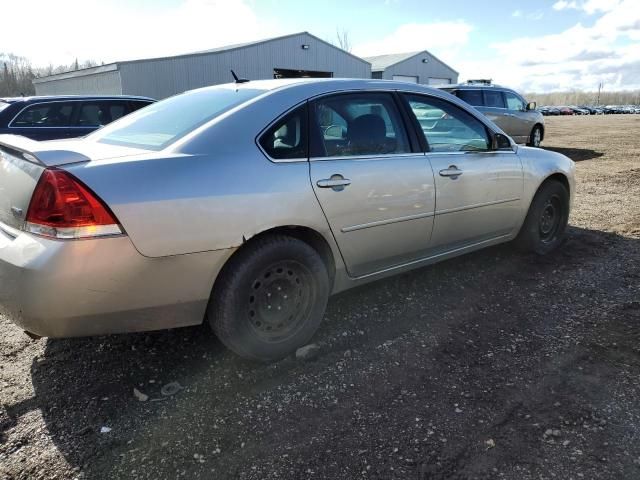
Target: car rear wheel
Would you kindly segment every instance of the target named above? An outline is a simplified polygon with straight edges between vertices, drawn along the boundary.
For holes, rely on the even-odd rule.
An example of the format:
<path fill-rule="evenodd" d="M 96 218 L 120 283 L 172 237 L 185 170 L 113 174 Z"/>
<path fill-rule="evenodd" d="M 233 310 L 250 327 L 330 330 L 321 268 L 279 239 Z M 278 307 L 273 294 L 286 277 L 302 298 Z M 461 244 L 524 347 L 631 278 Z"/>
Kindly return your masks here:
<path fill-rule="evenodd" d="M 536 147 L 540 147 L 540 146 L 542 139 L 542 129 L 539 125 L 535 125 L 530 135 L 529 142 L 526 144 L 529 146 Z"/>
<path fill-rule="evenodd" d="M 326 266 L 318 253 L 303 241 L 283 235 L 273 235 L 256 239 L 236 254 L 223 269 L 216 283 L 208 309 L 208 319 L 215 333 L 227 347 L 244 358 L 261 361 L 270 361 L 282 358 L 308 342 L 316 331 L 323 317 L 330 291 L 330 284 Z"/>
<path fill-rule="evenodd" d="M 539 189 L 534 197 L 523 225 L 515 241 L 516 245 L 520 250 L 543 255 L 552 251 L 562 243 L 566 230 L 569 212 L 569 192 L 563 184 L 556 180 L 548 180 Z"/>

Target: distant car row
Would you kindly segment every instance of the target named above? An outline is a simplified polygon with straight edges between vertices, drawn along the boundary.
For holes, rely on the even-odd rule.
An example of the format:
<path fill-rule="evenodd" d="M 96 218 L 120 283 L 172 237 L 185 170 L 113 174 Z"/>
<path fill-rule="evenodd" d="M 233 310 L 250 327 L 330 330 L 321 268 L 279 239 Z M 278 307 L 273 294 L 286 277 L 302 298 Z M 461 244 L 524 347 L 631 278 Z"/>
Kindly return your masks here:
<path fill-rule="evenodd" d="M 640 106 L 632 105 L 610 105 L 606 106 L 542 106 L 537 109 L 545 116 L 576 115 L 592 115 L 615 114 L 640 114 Z"/>

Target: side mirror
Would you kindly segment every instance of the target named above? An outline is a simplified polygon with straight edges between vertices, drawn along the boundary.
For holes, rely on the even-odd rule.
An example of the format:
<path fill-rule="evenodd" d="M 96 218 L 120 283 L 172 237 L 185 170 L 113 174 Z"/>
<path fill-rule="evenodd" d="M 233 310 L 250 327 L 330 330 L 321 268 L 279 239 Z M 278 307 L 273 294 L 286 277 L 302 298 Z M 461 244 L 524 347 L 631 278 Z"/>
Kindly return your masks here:
<path fill-rule="evenodd" d="M 535 102 L 530 102 L 527 104 L 526 111 L 535 110 L 537 106 L 537 103 Z"/>
<path fill-rule="evenodd" d="M 512 150 L 511 140 L 506 135 L 499 133 L 495 133 L 492 138 L 492 150 L 503 150 L 507 149 Z"/>

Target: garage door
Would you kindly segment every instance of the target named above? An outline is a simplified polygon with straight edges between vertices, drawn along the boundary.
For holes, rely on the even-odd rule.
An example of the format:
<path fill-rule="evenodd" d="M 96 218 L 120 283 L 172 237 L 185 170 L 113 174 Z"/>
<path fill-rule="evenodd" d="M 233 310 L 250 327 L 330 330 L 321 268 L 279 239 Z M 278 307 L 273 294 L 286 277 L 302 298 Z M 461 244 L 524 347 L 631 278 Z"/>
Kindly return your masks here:
<path fill-rule="evenodd" d="M 444 78 L 430 77 L 428 79 L 428 83 L 429 85 L 433 85 L 450 84 L 451 82 L 452 81 L 448 78 Z"/>
<path fill-rule="evenodd" d="M 418 78 L 419 77 L 415 76 L 394 75 L 393 74 L 392 79 L 395 81 L 399 81 L 413 83 L 418 83 Z"/>

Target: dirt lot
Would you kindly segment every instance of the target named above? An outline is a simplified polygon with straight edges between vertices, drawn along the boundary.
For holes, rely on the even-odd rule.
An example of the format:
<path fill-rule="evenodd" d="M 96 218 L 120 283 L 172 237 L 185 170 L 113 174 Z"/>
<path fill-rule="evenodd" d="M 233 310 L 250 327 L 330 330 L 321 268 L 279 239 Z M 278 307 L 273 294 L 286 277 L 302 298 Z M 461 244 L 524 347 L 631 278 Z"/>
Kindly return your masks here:
<path fill-rule="evenodd" d="M 315 338 L 321 349 L 313 360 L 287 359 L 269 367 L 247 363 L 226 352 L 205 327 L 146 334 L 84 339 L 33 342 L 12 325 L 0 317 L 0 479 L 130 478 L 347 479 L 640 479 L 640 115 L 549 119 L 546 145 L 577 160 L 578 189 L 568 241 L 560 251 L 546 258 L 518 255 L 508 246 L 500 246 L 345 293 L 331 300 L 324 325 Z M 165 397 L 160 389 L 171 381 L 185 388 Z M 150 397 L 142 402 L 134 395 L 133 388 Z"/>

